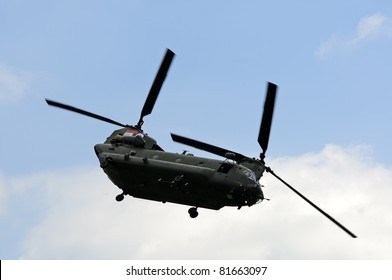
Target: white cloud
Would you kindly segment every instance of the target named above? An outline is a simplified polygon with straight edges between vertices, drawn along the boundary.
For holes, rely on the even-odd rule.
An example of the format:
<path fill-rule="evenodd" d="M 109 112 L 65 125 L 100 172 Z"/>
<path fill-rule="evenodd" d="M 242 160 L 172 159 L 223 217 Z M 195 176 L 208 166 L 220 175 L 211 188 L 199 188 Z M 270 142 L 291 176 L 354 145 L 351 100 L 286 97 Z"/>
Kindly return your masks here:
<path fill-rule="evenodd" d="M 320 59 L 324 58 L 328 55 L 336 51 L 343 49 L 350 49 L 363 42 L 369 40 L 378 36 L 391 36 L 392 32 L 392 26 L 389 19 L 380 13 L 375 13 L 374 15 L 362 17 L 357 25 L 356 30 L 354 35 L 339 35 L 335 33 L 331 35 L 328 39 L 323 42 L 315 52 L 315 56 Z"/>
<path fill-rule="evenodd" d="M 365 40 L 373 36 L 376 36 L 382 32 L 387 22 L 387 18 L 381 14 L 380 13 L 376 13 L 376 14 L 362 18 L 359 22 L 357 26 L 356 35 L 354 38 L 354 42 L 357 43 L 361 41 Z"/>
<path fill-rule="evenodd" d="M 261 179 L 266 197 L 272 199 L 252 207 L 239 210 L 235 208 L 224 208 L 219 211 L 200 209 L 198 219 L 190 219 L 187 213 L 188 206 L 158 203 L 128 197 L 120 204 L 113 199 L 119 192 L 98 167 L 54 172 L 44 172 L 38 175 L 10 180 L 14 195 L 29 195 L 32 203 L 39 205 L 43 212 L 36 214 L 41 218 L 28 232 L 23 242 L 21 258 L 28 259 L 392 259 L 392 226 L 390 198 L 392 194 L 392 169 L 373 162 L 370 149 L 363 147 L 345 148 L 329 145 L 318 153 L 304 155 L 299 157 L 268 160 L 274 170 L 324 210 L 358 235 L 358 239 L 351 238 L 268 173 Z M 38 208 L 28 205 L 23 205 L 32 209 Z"/>
<path fill-rule="evenodd" d="M 22 97 L 26 92 L 30 86 L 30 84 L 33 79 L 32 73 L 29 73 L 12 69 L 4 64 L 0 64 L 0 101 L 16 100 Z"/>

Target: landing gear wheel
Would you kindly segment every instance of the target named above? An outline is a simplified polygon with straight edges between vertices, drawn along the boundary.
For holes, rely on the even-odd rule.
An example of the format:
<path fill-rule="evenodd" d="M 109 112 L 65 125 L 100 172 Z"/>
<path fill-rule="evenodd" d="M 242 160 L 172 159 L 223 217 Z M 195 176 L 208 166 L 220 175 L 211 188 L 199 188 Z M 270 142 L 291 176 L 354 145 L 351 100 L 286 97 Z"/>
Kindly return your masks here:
<path fill-rule="evenodd" d="M 121 201 L 124 199 L 124 194 L 120 194 L 116 196 L 116 201 L 120 202 Z"/>
<path fill-rule="evenodd" d="M 188 212 L 191 218 L 196 218 L 198 215 L 197 208 L 195 207 L 193 207 L 189 209 Z"/>

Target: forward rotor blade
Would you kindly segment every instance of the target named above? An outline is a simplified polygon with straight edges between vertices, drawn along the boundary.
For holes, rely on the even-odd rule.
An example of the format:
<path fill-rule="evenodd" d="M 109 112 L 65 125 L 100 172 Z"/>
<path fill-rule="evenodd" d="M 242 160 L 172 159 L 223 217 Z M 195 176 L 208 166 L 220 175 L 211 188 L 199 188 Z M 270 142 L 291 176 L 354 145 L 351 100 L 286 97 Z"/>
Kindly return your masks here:
<path fill-rule="evenodd" d="M 87 111 L 71 106 L 54 101 L 46 99 L 45 99 L 48 105 L 60 108 L 78 113 L 86 116 L 100 120 L 106 122 L 116 125 L 124 127 L 128 127 L 128 125 L 123 124 L 110 119 L 93 113 Z"/>
<path fill-rule="evenodd" d="M 357 238 L 357 236 L 355 235 L 345 227 L 316 205 L 294 188 L 277 175 L 274 172 L 270 167 L 266 167 L 266 171 L 270 173 L 280 181 L 288 187 L 303 199 L 316 209 L 322 214 L 334 223 L 352 237 L 355 238 Z"/>
<path fill-rule="evenodd" d="M 149 93 L 145 102 L 143 109 L 142 108 L 140 119 L 137 126 L 141 127 L 143 123 L 143 117 L 150 114 L 152 111 L 162 86 L 175 54 L 169 49 L 167 49 L 163 60 L 152 85 Z"/>
<path fill-rule="evenodd" d="M 237 162 L 249 157 L 247 157 L 238 153 L 225 149 L 209 144 L 205 143 L 195 140 L 181 136 L 171 133 L 172 140 L 189 146 L 215 154 L 220 156 L 225 157 L 226 153 L 232 153 L 235 155 L 235 159 L 233 160 L 238 161 Z"/>
<path fill-rule="evenodd" d="M 264 158 L 268 145 L 271 127 L 273 115 L 275 101 L 277 89 L 277 85 L 276 85 L 272 83 L 268 83 L 266 97 L 264 105 L 264 109 L 261 123 L 258 137 L 258 141 L 262 149 L 262 159 Z"/>

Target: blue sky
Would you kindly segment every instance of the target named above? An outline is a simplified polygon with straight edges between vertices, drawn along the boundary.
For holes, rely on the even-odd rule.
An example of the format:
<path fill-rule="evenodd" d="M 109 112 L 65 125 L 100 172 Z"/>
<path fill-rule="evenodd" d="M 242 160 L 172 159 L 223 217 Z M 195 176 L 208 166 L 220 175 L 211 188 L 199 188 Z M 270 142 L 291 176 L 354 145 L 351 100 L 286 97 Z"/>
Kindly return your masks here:
<path fill-rule="evenodd" d="M 103 1 L 5 1 L 0 2 L 0 123 L 2 130 L 0 173 L 0 258 L 312 258 L 392 258 L 385 245 L 392 230 L 392 222 L 386 219 L 392 209 L 384 198 L 391 194 L 391 147 L 390 143 L 392 43 L 392 5 L 387 1 L 273 1 Z M 269 185 L 265 192 L 273 200 L 242 211 L 229 208 L 217 212 L 205 210 L 196 221 L 188 221 L 185 206 L 165 205 L 129 198 L 120 205 L 113 203 L 117 189 L 101 172 L 92 145 L 102 142 L 117 127 L 47 106 L 43 98 L 58 100 L 129 124 L 135 124 L 166 48 L 172 49 L 176 56 L 152 114 L 145 118 L 144 130 L 154 137 L 165 150 L 179 152 L 189 148 L 170 141 L 170 132 L 198 139 L 252 156 L 258 156 L 260 149 L 256 142 L 267 80 L 279 84 L 279 89 L 267 160 L 277 173 L 297 186 L 316 203 L 363 238 L 354 243 L 316 212 L 270 177 L 262 177 L 262 184 Z M 248 244 L 241 249 L 233 240 L 245 238 L 249 232 L 237 229 L 238 222 L 251 231 Z M 172 235 L 180 230 L 185 232 L 180 246 L 170 254 L 166 252 L 177 242 Z M 123 232 L 129 233 L 134 240 L 122 246 Z M 313 241 L 317 251 L 298 246 Z M 203 236 L 207 231 L 223 241 Z M 212 156 L 200 151 L 192 150 L 197 155 Z M 215 251 L 201 250 L 192 243 Z M 223 250 L 226 241 L 234 246 Z M 139 226 L 136 234 L 132 227 L 136 222 Z M 277 232 L 292 232 L 291 237 Z M 164 226 L 160 236 L 155 230 Z"/>

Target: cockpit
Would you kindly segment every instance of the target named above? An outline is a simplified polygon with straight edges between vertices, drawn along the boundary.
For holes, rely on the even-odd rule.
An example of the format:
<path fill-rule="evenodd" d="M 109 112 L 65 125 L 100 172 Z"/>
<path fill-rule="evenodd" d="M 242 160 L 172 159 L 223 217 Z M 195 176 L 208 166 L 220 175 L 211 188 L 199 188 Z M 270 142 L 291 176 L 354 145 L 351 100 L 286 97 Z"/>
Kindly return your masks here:
<path fill-rule="evenodd" d="M 135 128 L 126 128 L 128 129 L 123 129 L 115 131 L 108 139 L 109 140 L 111 144 L 124 145 L 129 145 L 134 147 L 138 147 L 153 150 L 157 150 L 164 151 L 159 146 L 155 140 L 142 132 L 139 130 Z"/>

